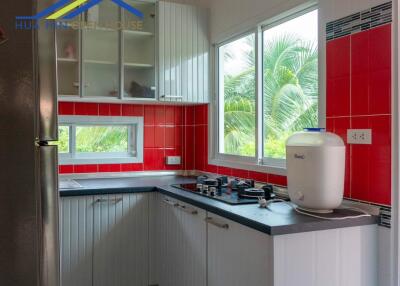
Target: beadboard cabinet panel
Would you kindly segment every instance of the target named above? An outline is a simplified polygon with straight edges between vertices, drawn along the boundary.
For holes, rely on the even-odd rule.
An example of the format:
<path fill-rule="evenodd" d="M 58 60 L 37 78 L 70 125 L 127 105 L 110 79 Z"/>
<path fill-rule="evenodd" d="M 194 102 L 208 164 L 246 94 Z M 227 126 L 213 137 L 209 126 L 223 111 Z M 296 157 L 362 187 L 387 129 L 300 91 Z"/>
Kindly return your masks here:
<path fill-rule="evenodd" d="M 148 286 L 149 269 L 148 265 L 149 249 L 149 228 L 148 220 L 149 198 L 147 194 L 125 194 L 121 195 L 109 195 L 81 197 L 62 198 L 60 211 L 61 251 L 61 268 L 62 286 Z"/>
<path fill-rule="evenodd" d="M 95 286 L 148 286 L 148 250 L 149 246 L 148 229 L 148 209 L 149 203 L 147 194 L 124 194 L 122 195 L 107 195 L 95 197 L 94 218 L 94 245 L 93 276 Z"/>
<path fill-rule="evenodd" d="M 208 233 L 207 237 L 208 245 L 207 255 L 208 279 L 208 286 L 241 286 L 245 285 L 260 286 L 272 286 L 274 270 L 273 265 L 273 241 L 272 237 L 227 219 L 208 212 Z M 304 284 L 295 284 L 299 286 Z"/>
<path fill-rule="evenodd" d="M 158 5 L 159 25 L 159 100 L 169 102 L 205 103 L 209 102 L 209 71 L 210 47 L 208 25 L 208 10 L 200 7 L 176 3 L 160 1 Z"/>
<path fill-rule="evenodd" d="M 151 234 L 153 243 L 152 248 L 154 248 L 152 255 L 151 264 L 152 274 L 150 280 L 150 285 L 171 286 L 206 286 L 206 227 L 205 220 L 206 212 L 203 210 L 182 202 L 160 194 L 155 196 L 151 212 L 156 220 L 152 222 Z"/>
<path fill-rule="evenodd" d="M 92 265 L 93 247 L 93 196 L 85 197 L 69 197 L 60 199 L 60 243 L 61 247 L 60 251 L 61 255 L 61 286 L 92 286 L 92 273 L 93 269 Z"/>

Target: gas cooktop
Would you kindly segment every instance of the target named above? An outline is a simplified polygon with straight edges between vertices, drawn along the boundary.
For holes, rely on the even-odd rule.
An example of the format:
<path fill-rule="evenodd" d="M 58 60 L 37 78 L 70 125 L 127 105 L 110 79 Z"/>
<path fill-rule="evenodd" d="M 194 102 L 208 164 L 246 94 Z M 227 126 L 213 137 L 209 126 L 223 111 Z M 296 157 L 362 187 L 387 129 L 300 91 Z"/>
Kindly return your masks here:
<path fill-rule="evenodd" d="M 258 198 L 251 198 L 239 197 L 238 192 L 233 190 L 229 187 L 221 187 L 217 189 L 213 192 L 206 192 L 198 188 L 198 184 L 183 184 L 171 185 L 174 187 L 200 195 L 206 197 L 219 201 L 232 205 L 251 204 L 258 203 Z"/>

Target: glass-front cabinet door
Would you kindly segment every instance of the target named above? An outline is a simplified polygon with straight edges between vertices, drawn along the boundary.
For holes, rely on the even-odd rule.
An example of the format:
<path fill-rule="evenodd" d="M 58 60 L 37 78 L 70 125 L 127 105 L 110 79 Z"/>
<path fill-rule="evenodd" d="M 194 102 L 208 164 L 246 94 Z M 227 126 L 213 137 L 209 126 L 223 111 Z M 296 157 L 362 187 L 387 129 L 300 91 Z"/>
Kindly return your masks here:
<path fill-rule="evenodd" d="M 119 59 L 120 55 L 119 48 L 119 27 L 117 26 L 120 16 L 120 7 L 111 1 L 103 1 L 88 10 L 85 15 L 86 25 L 82 31 L 82 80 L 83 84 L 82 97 L 112 97 L 117 98 L 120 96 L 119 91 L 119 80 L 120 76 L 119 71 Z"/>
<path fill-rule="evenodd" d="M 72 23 L 75 21 L 79 21 L 80 17 L 79 16 L 69 21 L 58 21 L 57 26 L 56 33 L 57 49 L 56 53 L 57 57 L 58 89 L 58 95 L 62 97 L 79 97 L 80 93 L 80 30 L 75 28 Z"/>
<path fill-rule="evenodd" d="M 127 0 L 119 2 L 115 1 L 102 1 L 74 19 L 65 24 L 63 29 L 57 28 L 58 94 L 60 98 L 91 98 L 100 100 L 105 99 L 155 99 L 156 91 L 156 65 L 155 54 L 156 36 L 155 3 L 150 1 L 138 1 Z"/>
<path fill-rule="evenodd" d="M 136 9 L 141 18 L 125 9 L 122 9 L 122 17 L 125 28 L 122 33 L 122 37 L 123 47 L 122 45 L 123 57 L 122 71 L 123 77 L 123 98 L 155 98 L 156 85 L 155 82 L 155 19 L 155 4 L 153 3 L 134 1 L 127 1 L 125 2 Z"/>

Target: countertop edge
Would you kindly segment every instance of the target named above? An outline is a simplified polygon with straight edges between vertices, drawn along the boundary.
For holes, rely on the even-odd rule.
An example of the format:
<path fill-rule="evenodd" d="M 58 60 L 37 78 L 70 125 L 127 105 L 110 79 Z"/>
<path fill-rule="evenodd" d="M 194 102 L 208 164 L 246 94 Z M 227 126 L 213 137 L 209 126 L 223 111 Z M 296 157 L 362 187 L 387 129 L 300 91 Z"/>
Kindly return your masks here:
<path fill-rule="evenodd" d="M 306 232 L 319 231 L 342 228 L 377 224 L 380 220 L 375 216 L 351 219 L 344 221 L 329 220 L 314 222 L 305 222 L 300 224 L 296 224 L 277 226 L 270 226 L 248 218 L 242 215 L 236 214 L 230 211 L 203 202 L 180 194 L 167 189 L 172 188 L 169 185 L 165 186 L 143 186 L 127 187 L 105 188 L 93 188 L 71 189 L 59 190 L 60 197 L 93 196 L 112 194 L 141 193 L 159 192 L 160 193 L 182 201 L 205 210 L 212 213 L 246 226 L 271 236 L 285 235 Z"/>

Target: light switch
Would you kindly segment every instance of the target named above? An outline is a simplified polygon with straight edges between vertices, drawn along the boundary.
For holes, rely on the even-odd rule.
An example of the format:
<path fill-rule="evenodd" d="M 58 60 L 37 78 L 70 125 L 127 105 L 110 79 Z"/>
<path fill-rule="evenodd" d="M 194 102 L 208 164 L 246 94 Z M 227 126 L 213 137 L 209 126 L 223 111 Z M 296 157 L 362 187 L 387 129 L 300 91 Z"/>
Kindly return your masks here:
<path fill-rule="evenodd" d="M 347 143 L 350 144 L 372 144 L 372 133 L 371 129 L 348 129 L 347 132 Z"/>

